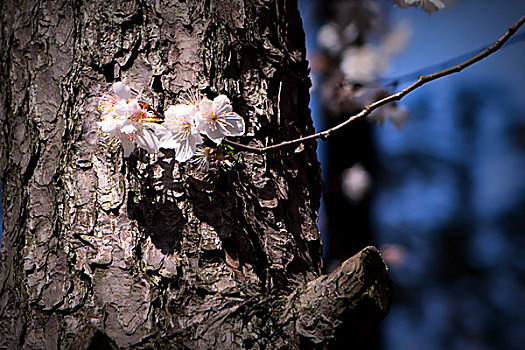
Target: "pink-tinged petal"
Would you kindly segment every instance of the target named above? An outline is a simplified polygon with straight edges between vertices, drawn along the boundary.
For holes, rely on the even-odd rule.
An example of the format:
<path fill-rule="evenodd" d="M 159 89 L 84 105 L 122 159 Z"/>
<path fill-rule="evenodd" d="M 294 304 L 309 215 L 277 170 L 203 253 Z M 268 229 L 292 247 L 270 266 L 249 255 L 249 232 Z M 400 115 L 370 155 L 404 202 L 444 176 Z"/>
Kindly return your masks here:
<path fill-rule="evenodd" d="M 175 119 L 180 119 L 186 112 L 186 106 L 181 104 L 176 104 L 178 105 L 170 106 L 170 107 L 172 110 L 173 115 Z"/>
<path fill-rule="evenodd" d="M 198 132 L 197 129 L 202 122 L 203 120 L 202 113 L 197 109 L 195 113 L 191 115 L 190 122 L 193 131 Z"/>
<path fill-rule="evenodd" d="M 187 110 L 186 117 L 187 115 L 187 120 L 193 128 L 195 127 L 201 115 L 201 114 L 197 107 L 193 105 L 188 105 Z"/>
<path fill-rule="evenodd" d="M 194 129 L 196 132 L 205 133 L 207 122 L 203 115 L 201 114 L 199 114 L 195 122 L 195 127 Z"/>
<path fill-rule="evenodd" d="M 121 100 L 117 102 L 114 107 L 114 112 L 116 115 L 123 116 L 127 117 L 128 115 L 127 114 L 128 106 L 125 100 Z"/>
<path fill-rule="evenodd" d="M 136 113 L 141 109 L 139 103 L 138 105 L 138 101 L 134 99 L 130 99 L 128 103 L 128 110 L 130 114 L 129 113 L 128 117 Z"/>
<path fill-rule="evenodd" d="M 172 122 L 165 122 L 161 125 L 163 125 L 167 131 L 167 133 L 162 137 L 161 138 L 172 136 L 172 134 L 176 134 L 180 129 L 180 127 Z"/>
<path fill-rule="evenodd" d="M 226 129 L 225 134 L 227 136 L 240 136 L 244 135 L 245 131 L 245 123 L 242 117 L 240 116 L 236 113 L 232 112 L 224 116 L 226 123 L 224 123 L 224 128 Z"/>
<path fill-rule="evenodd" d="M 120 117 L 128 118 L 140 110 L 140 107 L 137 101 L 138 100 L 129 100 L 131 101 L 127 102 L 124 100 L 120 100 L 120 101 L 116 103 L 114 109 L 114 113 Z"/>
<path fill-rule="evenodd" d="M 157 138 L 159 140 L 160 140 L 166 137 L 169 133 L 169 132 L 165 126 L 160 124 L 154 123 L 147 123 L 149 124 L 144 124 L 146 125 L 151 129 Z"/>
<path fill-rule="evenodd" d="M 175 111 L 176 110 L 174 105 L 172 105 L 168 107 L 164 113 L 165 121 L 174 119 L 176 114 Z"/>
<path fill-rule="evenodd" d="M 186 116 L 190 117 L 198 111 L 197 107 L 193 105 L 183 105 L 181 104 L 179 108 L 181 114 L 183 114 Z"/>
<path fill-rule="evenodd" d="M 186 105 L 179 104 L 170 106 L 165 113 L 165 124 L 167 125 L 175 123 L 176 124 L 187 124 L 193 127 L 194 123 L 194 117 L 198 112 L 197 108 L 192 105 Z"/>
<path fill-rule="evenodd" d="M 131 98 L 131 88 L 123 83 L 121 82 L 117 82 L 112 85 L 112 87 L 114 92 L 119 98 L 124 99 L 126 100 Z"/>
<path fill-rule="evenodd" d="M 196 133 L 195 133 L 191 135 L 189 139 L 195 146 L 195 148 L 197 144 L 198 145 L 202 144 L 204 142 L 200 134 Z"/>

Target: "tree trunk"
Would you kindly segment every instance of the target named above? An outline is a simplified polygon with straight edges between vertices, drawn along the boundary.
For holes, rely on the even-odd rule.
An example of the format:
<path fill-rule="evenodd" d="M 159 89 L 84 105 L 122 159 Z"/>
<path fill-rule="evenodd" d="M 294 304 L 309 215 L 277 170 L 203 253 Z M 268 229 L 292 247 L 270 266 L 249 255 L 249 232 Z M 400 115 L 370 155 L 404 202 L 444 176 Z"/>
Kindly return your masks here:
<path fill-rule="evenodd" d="M 140 151 L 124 160 L 119 144 L 109 143 L 96 130 L 98 97 L 108 90 L 111 82 L 124 79 L 158 110 L 163 110 L 186 90 L 199 88 L 211 97 L 220 92 L 232 98 L 234 109 L 246 119 L 247 135 L 236 140 L 252 146 L 262 146 L 314 132 L 308 107 L 310 85 L 301 19 L 295 1 L 239 1 L 235 0 L 94 2 L 68 1 L 6 1 L 1 8 L 0 150 L 4 221 L 0 260 L 0 348 L 44 349 L 169 348 L 208 349 L 269 348 L 327 348 L 343 324 L 351 325 L 354 333 L 383 317 L 389 309 L 389 283 L 384 264 L 375 248 L 367 248 L 327 276 L 320 276 L 321 244 L 316 225 L 320 194 L 320 171 L 314 143 L 261 155 L 237 151 L 232 168 L 204 174 L 189 163 L 177 164 L 169 150 L 152 156 Z"/>

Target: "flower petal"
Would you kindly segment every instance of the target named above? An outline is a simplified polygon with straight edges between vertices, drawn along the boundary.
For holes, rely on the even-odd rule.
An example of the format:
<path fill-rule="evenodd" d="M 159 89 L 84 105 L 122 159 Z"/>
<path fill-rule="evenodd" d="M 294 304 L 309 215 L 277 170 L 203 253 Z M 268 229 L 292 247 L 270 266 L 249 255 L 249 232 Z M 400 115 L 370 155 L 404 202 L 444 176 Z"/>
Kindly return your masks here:
<path fill-rule="evenodd" d="M 190 138 L 190 142 L 194 143 L 195 145 L 199 145 L 203 143 L 204 142 L 200 134 L 198 133 L 193 133 L 195 134 L 191 134 Z"/>
<path fill-rule="evenodd" d="M 191 158 L 195 153 L 196 149 L 196 144 L 192 143 L 189 139 L 184 142 L 179 143 L 179 147 L 175 148 L 175 160 L 179 162 L 184 162 Z"/>
<path fill-rule="evenodd" d="M 135 145 L 131 139 L 132 138 L 128 135 L 124 134 L 119 134 L 119 139 L 121 140 L 122 148 L 123 146 L 124 156 L 125 158 L 129 157 L 132 152 L 134 151 L 135 147 Z"/>
<path fill-rule="evenodd" d="M 103 133 L 106 133 L 112 136 L 116 136 L 119 125 L 115 119 L 110 117 L 105 117 L 102 121 L 98 122 L 97 123 Z"/>
<path fill-rule="evenodd" d="M 228 136 L 240 136 L 244 135 L 245 131 L 245 124 L 244 120 L 241 116 L 234 112 L 230 112 L 224 116 L 226 122 L 224 125 L 225 130 L 226 128 L 225 135 Z"/>
<path fill-rule="evenodd" d="M 153 131 L 159 141 L 166 137 L 169 133 L 168 129 L 163 125 L 155 123 L 148 123 L 144 125 L 146 125 Z"/>
<path fill-rule="evenodd" d="M 216 115 L 220 116 L 224 114 L 228 113 L 232 111 L 232 108 L 231 103 L 227 96 L 223 95 L 218 95 L 213 101 Z"/>
<path fill-rule="evenodd" d="M 120 131 L 125 134 L 127 134 L 129 135 L 134 133 L 137 129 L 132 123 L 127 123 L 121 126 L 120 127 Z"/>
<path fill-rule="evenodd" d="M 180 145 L 181 141 L 175 138 L 173 134 L 169 134 L 169 135 L 162 139 L 159 146 L 160 148 L 171 149 L 175 149 L 180 147 Z"/>
<path fill-rule="evenodd" d="M 134 142 L 140 147 L 144 149 L 150 153 L 154 153 L 158 152 L 159 146 L 159 141 L 155 135 L 153 131 L 146 127 L 139 128 L 134 134 Z"/>
<path fill-rule="evenodd" d="M 137 100 L 132 99 L 128 102 L 124 101 L 126 100 L 121 100 L 115 104 L 114 111 L 116 115 L 124 118 L 128 118 L 140 110 L 140 107 Z"/>
<path fill-rule="evenodd" d="M 221 142 L 224 137 L 225 133 L 225 130 L 218 124 L 220 123 L 215 123 L 217 127 L 215 128 L 211 128 L 207 123 L 204 127 L 204 131 L 207 137 L 212 141 L 217 144 Z"/>
<path fill-rule="evenodd" d="M 125 84 L 121 82 L 117 82 L 112 85 L 112 87 L 114 92 L 119 98 L 124 99 L 126 100 L 131 98 L 131 88 Z"/>
<path fill-rule="evenodd" d="M 213 101 L 210 100 L 206 98 L 203 98 L 200 103 L 199 105 L 199 109 L 203 115 L 203 116 L 207 116 L 212 114 L 214 106 Z"/>

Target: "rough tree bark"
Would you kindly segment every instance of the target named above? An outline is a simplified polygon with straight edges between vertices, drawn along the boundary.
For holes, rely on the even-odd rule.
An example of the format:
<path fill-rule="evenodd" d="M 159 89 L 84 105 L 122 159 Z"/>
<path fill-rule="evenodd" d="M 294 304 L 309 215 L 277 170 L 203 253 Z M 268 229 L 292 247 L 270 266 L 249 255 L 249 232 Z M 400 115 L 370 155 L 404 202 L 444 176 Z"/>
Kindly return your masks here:
<path fill-rule="evenodd" d="M 125 79 L 160 111 L 186 90 L 199 88 L 211 95 L 221 92 L 231 97 L 235 110 L 245 117 L 248 135 L 236 141 L 252 145 L 266 145 L 314 132 L 308 107 L 310 85 L 301 19 L 295 1 L 110 1 L 6 1 L 1 6 L 0 139 L 4 224 L 0 260 L 0 348 L 15 349 L 183 348 L 194 349 L 278 348 L 327 348 L 344 324 L 356 334 L 370 323 L 376 323 L 387 313 L 390 304 L 387 271 L 376 249 L 367 248 L 327 276 L 321 276 L 321 244 L 316 225 L 320 194 L 320 172 L 314 144 L 261 155 L 236 152 L 234 168 L 204 175 L 190 164 L 177 164 L 169 151 L 152 157 L 140 151 L 125 160 L 118 144 L 107 143 L 96 131 L 98 96 L 107 91 L 112 81 Z"/>

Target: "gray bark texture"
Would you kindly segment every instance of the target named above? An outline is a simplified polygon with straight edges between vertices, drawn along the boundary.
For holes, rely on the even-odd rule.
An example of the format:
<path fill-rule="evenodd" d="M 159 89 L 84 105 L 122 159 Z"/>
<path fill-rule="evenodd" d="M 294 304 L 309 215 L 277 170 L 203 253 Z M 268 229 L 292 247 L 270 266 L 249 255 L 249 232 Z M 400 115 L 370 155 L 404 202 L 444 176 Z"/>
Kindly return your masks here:
<path fill-rule="evenodd" d="M 190 163 L 177 164 L 168 150 L 152 156 L 140 151 L 124 160 L 120 144 L 108 142 L 97 130 L 99 96 L 108 91 L 112 82 L 124 79 L 160 112 L 187 90 L 200 89 L 212 97 L 220 92 L 230 96 L 235 110 L 245 118 L 248 134 L 235 140 L 253 146 L 263 146 L 314 132 L 308 107 L 310 86 L 302 25 L 295 1 L 282 0 L 268 1 L 215 0 L 189 1 L 4 1 L 0 7 L 0 174 L 2 181 L 4 223 L 0 258 L 0 349 L 271 349 L 328 348 L 334 341 L 338 331 L 348 324 L 353 335 L 384 317 L 390 306 L 389 282 L 385 265 L 375 247 L 366 248 L 329 275 L 321 276 L 321 241 L 316 225 L 320 196 L 320 171 L 315 144 L 259 155 L 239 151 L 233 155 L 233 168 L 204 174 Z"/>

